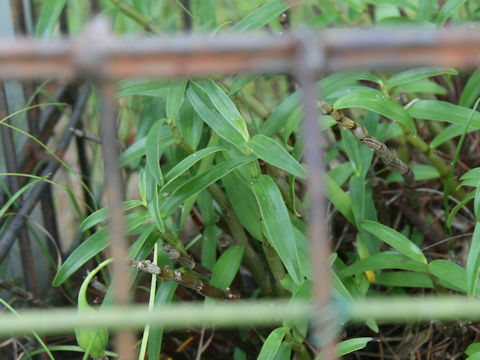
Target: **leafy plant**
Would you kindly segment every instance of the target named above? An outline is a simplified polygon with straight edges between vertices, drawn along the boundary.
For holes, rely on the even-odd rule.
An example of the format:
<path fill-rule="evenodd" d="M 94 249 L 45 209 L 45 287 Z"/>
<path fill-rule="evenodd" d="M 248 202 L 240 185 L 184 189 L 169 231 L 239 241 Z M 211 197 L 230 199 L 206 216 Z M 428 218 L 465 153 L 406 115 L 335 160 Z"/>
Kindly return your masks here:
<path fill-rule="evenodd" d="M 309 191 L 306 180 L 309 170 L 303 163 L 302 109 L 295 80 L 283 75 L 239 76 L 178 80 L 128 79 L 117 83 L 121 142 L 125 145 L 120 158 L 130 196 L 123 204 L 130 246 L 129 253 L 132 277 L 130 291 L 138 300 L 146 291 L 151 312 L 169 302 L 199 300 L 211 303 L 249 298 L 284 298 L 311 302 L 312 273 L 308 237 Z M 480 72 L 467 70 L 428 66 L 393 72 L 357 70 L 331 74 L 317 81 L 319 130 L 329 146 L 325 149 L 325 194 L 328 200 L 328 235 L 333 253 L 331 260 L 332 293 L 337 300 L 362 298 L 374 295 L 459 293 L 478 297 L 480 218 L 480 165 L 476 153 L 480 118 L 473 105 L 480 94 Z M 439 26 L 468 22 L 478 17 L 479 6 L 474 2 L 448 0 L 440 7 L 436 1 L 330 0 L 315 2 L 301 1 L 221 2 L 212 0 L 177 2 L 100 0 L 100 11 L 111 18 L 115 31 L 122 34 L 164 35 L 185 29 L 208 36 L 221 31 L 251 31 L 268 28 L 275 33 L 290 31 L 305 23 L 315 28 L 381 24 Z M 163 328 L 145 327 L 138 349 L 139 358 L 157 359 L 175 344 L 177 353 L 209 357 L 208 345 L 214 343 L 222 357 L 271 359 L 318 358 L 318 350 L 306 321 L 293 321 L 271 329 L 243 328 L 231 333 L 205 328 L 185 340 L 185 334 L 166 333 Z M 440 342 L 450 335 L 426 325 L 410 324 L 400 329 L 378 324 L 372 318 L 361 325 L 343 324 L 346 330 L 340 335 L 329 329 L 324 335 L 337 338 L 337 356 L 346 356 L 355 351 L 381 351 L 383 344 L 406 356 L 432 350 L 430 343 Z M 95 268 L 80 287 L 78 310 L 88 307 L 85 294 L 92 277 L 107 261 L 101 261 L 109 244 L 108 208 L 103 207 L 83 217 L 80 227 L 86 238 L 74 246 L 53 279 L 54 287 L 78 288 L 75 277 L 86 268 Z M 72 33 L 84 26 L 92 10 L 85 2 L 42 1 L 35 32 L 38 37 L 54 36 L 61 11 L 66 9 Z M 109 355 L 106 330 L 76 330 L 79 346 L 93 357 Z M 476 334 L 466 326 L 466 336 L 453 336 L 444 349 L 476 357 Z M 386 334 L 405 336 L 428 330 L 429 337 L 415 348 L 402 343 L 389 345 Z M 98 134 L 96 94 L 90 104 L 91 120 L 85 123 L 87 130 Z M 109 289 L 97 294 L 107 304 L 111 295 L 109 275 L 103 272 L 99 281 Z M 32 186 L 47 179 L 38 178 L 15 193 L 0 214 Z M 92 195 L 102 192 L 98 183 L 88 190 Z M 95 160 L 98 145 L 94 144 L 91 158 Z M 52 351 L 62 348 L 45 345 Z"/>

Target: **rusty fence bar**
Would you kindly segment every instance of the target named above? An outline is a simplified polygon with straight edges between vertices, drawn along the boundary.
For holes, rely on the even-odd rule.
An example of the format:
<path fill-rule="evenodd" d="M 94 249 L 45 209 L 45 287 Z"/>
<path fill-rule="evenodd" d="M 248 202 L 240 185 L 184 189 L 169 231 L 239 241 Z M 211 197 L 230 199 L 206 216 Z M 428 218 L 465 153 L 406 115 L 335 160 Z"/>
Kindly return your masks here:
<path fill-rule="evenodd" d="M 118 80 L 130 77 L 156 77 L 169 78 L 183 76 L 190 77 L 255 72 L 288 73 L 294 72 L 296 52 L 303 34 L 277 36 L 261 34 L 242 34 L 222 35 L 212 38 L 193 36 L 177 36 L 161 38 L 121 39 L 107 33 L 91 29 L 81 36 L 73 39 L 61 39 L 46 41 L 23 38 L 0 41 L 0 77 L 21 79 L 44 78 L 52 77 L 70 79 L 81 77 L 95 69 L 101 57 L 104 63 L 103 76 L 111 80 Z M 447 30 L 418 29 L 346 30 L 325 30 L 314 35 L 310 46 L 317 46 L 323 50 L 326 58 L 325 71 L 335 71 L 357 68 L 395 68 L 422 65 L 442 65 L 456 67 L 472 66 L 480 63 L 480 38 L 475 30 L 468 28 Z"/>
<path fill-rule="evenodd" d="M 306 160 L 310 168 L 311 214 L 309 223 L 316 283 L 314 308 L 315 320 L 324 327 L 322 315 L 331 306 L 328 271 L 328 246 L 325 235 L 324 216 L 322 153 L 318 140 L 314 80 L 321 70 L 325 72 L 357 68 L 395 68 L 430 64 L 462 67 L 480 64 L 480 37 L 470 28 L 443 30 L 419 29 L 345 30 L 327 30 L 317 33 L 303 33 L 274 36 L 262 34 L 226 34 L 211 38 L 191 36 L 177 36 L 166 38 L 121 39 L 114 36 L 101 20 L 96 20 L 82 36 L 72 39 L 63 38 L 45 41 L 23 38 L 15 40 L 0 40 L 0 78 L 13 78 L 21 80 L 44 79 L 53 77 L 68 80 L 88 79 L 96 82 L 100 89 L 102 106 L 103 152 L 106 175 L 106 193 L 112 210 L 111 254 L 120 260 L 125 257 L 126 247 L 121 208 L 122 192 L 121 173 L 117 163 L 116 134 L 113 81 L 134 77 L 152 77 L 169 78 L 248 73 L 291 73 L 296 75 L 303 88 L 306 138 Z M 118 305 L 88 316 L 75 314 L 74 310 L 24 311 L 22 321 L 11 315 L 1 315 L 0 320 L 0 333 L 24 333 L 34 329 L 47 332 L 71 330 L 75 327 L 103 325 L 118 329 L 137 328 L 145 323 L 190 326 L 189 319 L 227 325 L 254 323 L 273 323 L 296 317 L 312 317 L 312 308 L 310 304 L 254 303 L 226 303 L 207 308 L 195 304 L 170 306 L 157 314 L 148 313 L 145 307 L 128 307 L 128 278 L 125 264 L 115 267 L 115 295 Z M 369 317 L 380 318 L 386 315 L 364 302 L 353 302 L 347 306 L 346 315 L 356 320 L 365 318 L 362 312 L 370 308 Z M 478 300 L 462 300 L 471 313 L 459 312 L 454 315 L 480 317 Z M 388 314 L 414 305 L 409 298 L 398 303 L 396 308 L 389 303 Z M 324 359 L 334 359 L 333 343 L 324 341 Z M 129 359 L 130 341 L 128 337 L 116 340 L 120 343 L 125 342 L 120 354 Z M 4 257 L 14 238 L 0 247 L 0 258 Z M 441 316 L 442 301 L 432 299 L 427 306 L 439 303 L 438 312 L 427 314 Z M 261 320 L 252 308 L 263 311 Z M 50 315 L 49 323 L 41 322 Z M 133 310 L 128 315 L 123 309 Z M 32 321 L 38 321 L 31 327 Z"/>

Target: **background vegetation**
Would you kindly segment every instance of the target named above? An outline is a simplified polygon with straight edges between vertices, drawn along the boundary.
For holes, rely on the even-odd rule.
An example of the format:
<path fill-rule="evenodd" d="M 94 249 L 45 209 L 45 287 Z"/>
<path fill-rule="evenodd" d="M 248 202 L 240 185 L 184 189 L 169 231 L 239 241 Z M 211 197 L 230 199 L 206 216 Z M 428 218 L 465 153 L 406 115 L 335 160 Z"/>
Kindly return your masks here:
<path fill-rule="evenodd" d="M 123 147 L 120 159 L 127 181 L 127 198 L 124 205 L 134 277 L 130 292 L 137 302 L 149 302 L 153 308 L 169 302 L 198 301 L 237 301 L 249 298 L 311 299 L 311 268 L 307 237 L 308 189 L 305 181 L 308 171 L 302 163 L 303 143 L 298 85 L 289 75 L 256 75 L 170 81 L 125 79 L 117 84 L 119 136 Z M 325 193 L 328 200 L 328 236 L 332 252 L 330 261 L 334 297 L 350 299 L 377 296 L 459 293 L 477 297 L 480 247 L 480 194 L 476 190 L 480 181 L 479 137 L 480 119 L 475 102 L 480 92 L 479 70 L 425 67 L 391 72 L 370 69 L 328 74 L 317 82 L 322 135 L 325 146 Z M 200 1 L 106 0 L 97 2 L 36 0 L 36 37 L 57 36 L 59 18 L 64 10 L 70 34 L 80 33 L 95 11 L 108 16 L 117 34 L 152 36 L 166 36 L 182 30 L 210 36 L 220 31 L 268 31 L 277 35 L 307 25 L 316 29 L 331 27 L 419 25 L 423 28 L 462 25 L 473 26 L 480 9 L 479 1 L 384 0 L 260 1 Z M 226 331 L 207 327 L 166 333 L 161 328 L 147 329 L 139 335 L 138 358 L 208 358 L 313 359 L 319 354 L 311 340 L 308 321 L 295 321 L 274 329 L 245 328 Z M 64 260 L 51 283 L 82 310 L 90 306 L 94 298 L 104 306 L 109 303 L 107 263 L 108 232 L 107 209 L 102 207 L 103 176 L 99 144 L 91 140 L 88 151 L 92 171 L 88 198 L 81 201 L 81 190 L 72 192 L 64 186 L 58 194 L 70 193 L 68 207 L 78 220 L 69 220 L 68 228 L 82 231 L 72 245 L 63 240 Z M 346 325 L 337 335 L 338 354 L 352 358 L 411 359 L 479 357 L 479 327 L 471 322 L 383 325 L 371 320 L 362 325 Z M 103 330 L 77 332 L 78 348 L 72 337 L 22 340 L 25 358 L 39 352 L 38 340 L 60 360 L 63 351 L 85 351 L 98 359 L 108 347 L 108 334 Z M 86 132 L 99 136 L 98 97 L 94 89 L 83 121 Z M 53 288 L 44 290 L 51 305 L 63 304 Z M 85 295 L 95 271 L 84 281 L 85 269 L 92 270 L 99 264 L 99 276 Z M 66 166 L 66 177 L 78 185 L 76 170 Z M 147 272 L 157 271 L 162 269 L 158 279 Z M 73 168 L 74 154 L 65 161 Z"/>

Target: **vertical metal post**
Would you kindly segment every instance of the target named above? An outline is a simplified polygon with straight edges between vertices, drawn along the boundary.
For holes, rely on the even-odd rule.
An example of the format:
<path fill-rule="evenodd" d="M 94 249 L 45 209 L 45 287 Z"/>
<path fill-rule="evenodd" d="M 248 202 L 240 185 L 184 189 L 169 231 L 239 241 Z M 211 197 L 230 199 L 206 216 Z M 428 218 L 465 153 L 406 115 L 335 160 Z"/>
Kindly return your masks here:
<path fill-rule="evenodd" d="M 305 159 L 308 166 L 309 176 L 310 209 L 309 218 L 309 235 L 312 258 L 314 285 L 314 303 L 316 310 L 314 324 L 316 337 L 321 347 L 321 360 L 335 360 L 335 345 L 328 321 L 325 317 L 325 311 L 331 300 L 330 289 L 329 262 L 329 251 L 328 240 L 326 235 L 324 189 L 324 169 L 321 136 L 318 125 L 317 96 L 317 90 L 315 84 L 315 80 L 324 66 L 324 54 L 312 34 L 307 33 L 300 37 L 295 74 L 301 86 L 304 113 L 303 120 L 303 127 L 305 139 Z"/>
<path fill-rule="evenodd" d="M 126 305 L 130 302 L 129 289 L 129 276 L 127 258 L 127 240 L 125 234 L 125 227 L 122 204 L 123 198 L 123 188 L 122 173 L 118 161 L 119 151 L 117 137 L 118 129 L 116 124 L 115 103 L 115 87 L 112 83 L 105 81 L 99 81 L 101 108 L 101 121 L 102 147 L 104 163 L 105 181 L 105 194 L 107 198 L 110 214 L 110 254 L 115 260 L 113 264 L 113 276 L 112 283 L 114 295 L 114 300 L 116 305 Z M 134 351 L 135 343 L 133 333 L 125 331 L 116 333 L 115 346 L 120 358 L 125 359 L 135 359 Z"/>

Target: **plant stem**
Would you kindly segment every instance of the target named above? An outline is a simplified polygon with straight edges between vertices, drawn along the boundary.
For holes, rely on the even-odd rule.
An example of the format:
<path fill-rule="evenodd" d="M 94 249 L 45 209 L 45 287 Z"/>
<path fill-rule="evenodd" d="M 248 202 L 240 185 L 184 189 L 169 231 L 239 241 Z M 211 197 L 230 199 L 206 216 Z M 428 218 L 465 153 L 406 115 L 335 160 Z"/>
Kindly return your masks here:
<path fill-rule="evenodd" d="M 122 0 L 110 0 L 121 12 L 133 20 L 140 25 L 147 31 L 153 34 L 158 35 L 162 33 L 162 32 L 156 25 L 137 10 L 132 6 L 126 2 Z"/>
<path fill-rule="evenodd" d="M 223 192 L 217 184 L 214 183 L 207 187 L 208 192 L 221 208 L 225 218 L 225 221 L 235 242 L 239 245 L 244 246 L 244 260 L 247 267 L 251 273 L 255 281 L 260 288 L 263 294 L 272 294 L 272 288 L 269 279 L 267 270 L 264 264 L 263 258 L 257 253 L 249 243 L 248 238 L 242 225 L 227 200 Z M 169 123 L 171 129 L 177 139 L 182 139 L 178 144 L 183 151 L 190 156 L 195 151 L 183 140 L 176 127 L 171 123 Z"/>
<path fill-rule="evenodd" d="M 405 134 L 408 141 L 428 158 L 432 165 L 436 168 L 440 175 L 440 179 L 444 185 L 448 181 L 449 173 L 449 168 L 439 156 L 435 154 L 428 144 L 421 138 L 412 134 Z M 460 188 L 457 180 L 453 177 L 451 184 L 451 194 L 456 198 L 461 201 L 466 197 L 466 193 Z"/>

